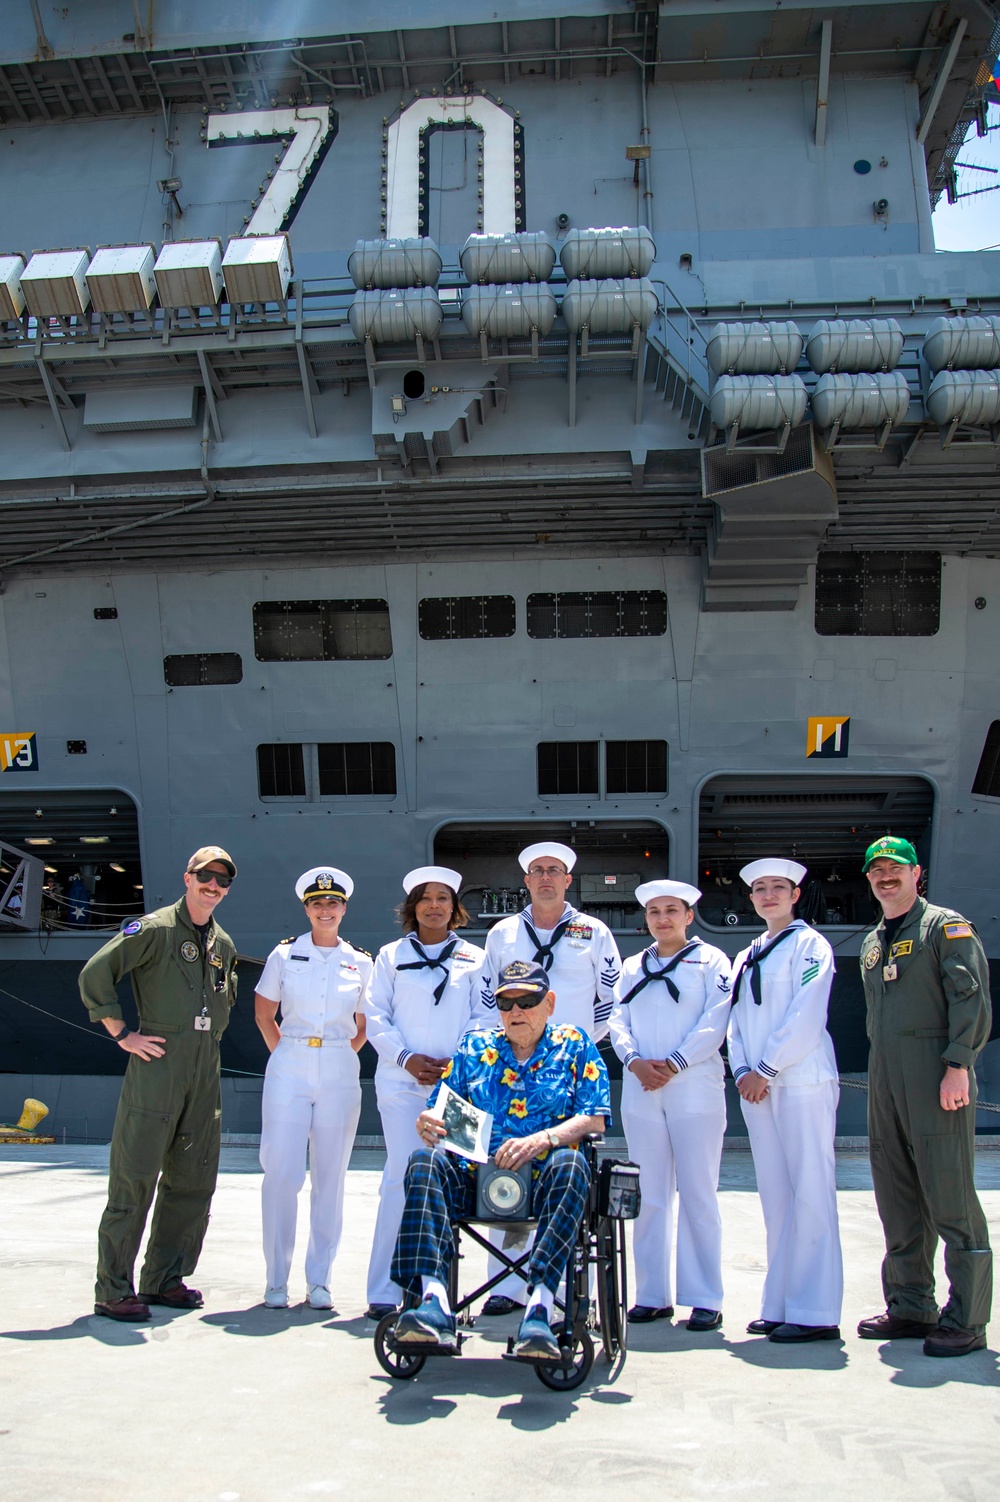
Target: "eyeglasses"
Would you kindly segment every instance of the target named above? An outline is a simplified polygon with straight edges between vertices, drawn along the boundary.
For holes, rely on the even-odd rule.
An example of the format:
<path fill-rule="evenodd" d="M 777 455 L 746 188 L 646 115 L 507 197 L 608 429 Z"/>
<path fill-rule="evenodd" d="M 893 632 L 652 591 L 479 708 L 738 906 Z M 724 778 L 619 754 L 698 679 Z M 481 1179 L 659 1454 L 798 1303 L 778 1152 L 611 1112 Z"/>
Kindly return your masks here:
<path fill-rule="evenodd" d="M 546 868 L 531 867 L 526 874 L 533 877 L 543 876 L 550 877 L 564 876 L 568 874 L 563 867 L 557 866 L 544 867 Z"/>
<path fill-rule="evenodd" d="M 515 1006 L 523 1010 L 533 1009 L 544 1001 L 548 993 L 544 992 L 538 994 L 516 997 L 506 994 L 500 994 L 495 997 L 496 1005 L 499 1011 L 505 1013 L 512 1011 Z"/>
<path fill-rule="evenodd" d="M 211 870 L 199 869 L 192 873 L 200 884 L 206 885 L 214 880 L 220 888 L 228 889 L 233 880 L 232 876 Z"/>

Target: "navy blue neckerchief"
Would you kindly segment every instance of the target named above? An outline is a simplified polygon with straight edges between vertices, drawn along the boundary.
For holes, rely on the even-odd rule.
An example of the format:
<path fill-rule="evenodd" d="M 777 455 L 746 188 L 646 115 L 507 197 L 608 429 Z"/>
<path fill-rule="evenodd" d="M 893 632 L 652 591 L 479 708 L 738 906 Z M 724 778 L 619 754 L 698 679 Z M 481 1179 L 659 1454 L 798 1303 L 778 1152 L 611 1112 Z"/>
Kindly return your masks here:
<path fill-rule="evenodd" d="M 735 1005 L 739 999 L 739 987 L 744 974 L 749 974 L 753 1000 L 758 1007 L 762 1004 L 762 994 L 759 968 L 763 961 L 787 938 L 797 931 L 793 924 L 783 930 L 774 940 L 754 953 L 753 947 L 737 973 L 732 992 L 732 1004 Z"/>
<path fill-rule="evenodd" d="M 641 964 L 643 975 L 622 999 L 621 1005 L 626 1005 L 649 984 L 656 981 L 663 981 L 670 995 L 677 1004 L 680 1000 L 680 993 L 678 987 L 669 977 L 671 973 L 686 956 L 699 946 L 701 940 L 692 940 L 675 955 L 659 970 L 651 970 L 651 959 L 656 953 L 654 945 L 643 952 Z"/>
<path fill-rule="evenodd" d="M 428 969 L 433 970 L 439 968 L 444 969 L 444 975 L 434 991 L 434 1004 L 438 1005 L 449 981 L 450 972 L 446 963 L 453 953 L 459 941 L 454 935 L 437 958 L 430 958 L 415 937 L 411 933 L 410 938 L 411 945 L 421 957 L 418 961 L 402 963 L 396 966 L 398 971 Z"/>
<path fill-rule="evenodd" d="M 528 934 L 535 947 L 534 962 L 542 964 L 546 972 L 550 972 L 554 957 L 553 951 L 556 945 L 575 918 L 575 914 L 571 913 L 569 917 L 563 918 L 552 932 L 551 937 L 548 943 L 542 944 L 535 930 L 526 915 L 522 913 L 521 917 Z"/>

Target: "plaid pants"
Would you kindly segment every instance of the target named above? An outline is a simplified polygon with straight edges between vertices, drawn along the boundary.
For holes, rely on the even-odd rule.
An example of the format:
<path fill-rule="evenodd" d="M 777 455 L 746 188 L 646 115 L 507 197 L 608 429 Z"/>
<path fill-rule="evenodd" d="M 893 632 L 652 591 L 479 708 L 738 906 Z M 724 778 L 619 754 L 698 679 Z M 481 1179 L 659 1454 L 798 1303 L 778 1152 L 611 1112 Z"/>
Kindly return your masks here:
<path fill-rule="evenodd" d="M 391 1279 L 410 1294 L 420 1297 L 422 1276 L 435 1277 L 446 1284 L 453 1253 L 453 1225 L 456 1220 L 474 1217 L 476 1206 L 476 1178 L 455 1157 L 439 1147 L 417 1149 L 410 1157 L 405 1179 L 406 1199 L 391 1270 Z M 549 1153 L 533 1186 L 533 1208 L 538 1220 L 534 1244 L 525 1270 L 528 1287 L 544 1286 L 555 1292 L 565 1273 L 584 1210 L 589 1181 L 589 1169 L 583 1153 L 569 1148 L 557 1148 Z"/>

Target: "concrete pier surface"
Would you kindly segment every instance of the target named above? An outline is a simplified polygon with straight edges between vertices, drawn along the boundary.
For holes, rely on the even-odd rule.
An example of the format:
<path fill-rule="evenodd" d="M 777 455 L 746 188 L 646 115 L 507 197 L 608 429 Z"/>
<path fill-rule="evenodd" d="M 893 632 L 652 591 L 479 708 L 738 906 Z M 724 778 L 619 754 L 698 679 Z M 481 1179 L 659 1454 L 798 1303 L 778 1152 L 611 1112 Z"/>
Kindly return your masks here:
<path fill-rule="evenodd" d="M 92 1315 L 95 1231 L 104 1202 L 107 1147 L 0 1147 L 0 1477 L 6 1502 L 287 1502 L 331 1496 L 355 1499 L 544 1499 L 578 1495 L 636 1499 L 721 1497 L 931 1499 L 993 1502 L 1000 1490 L 1000 1321 L 993 1324 L 989 1349 L 955 1361 L 925 1358 L 918 1342 L 864 1343 L 854 1335 L 857 1319 L 882 1310 L 879 1275 L 882 1241 L 864 1155 L 838 1154 L 840 1216 L 847 1276 L 842 1341 L 780 1348 L 744 1332 L 757 1311 L 763 1272 L 763 1229 L 749 1154 L 725 1154 L 722 1187 L 726 1301 L 724 1330 L 697 1337 L 675 1321 L 634 1328 L 626 1365 L 612 1374 L 599 1356 L 584 1387 L 566 1395 L 544 1389 L 530 1368 L 498 1359 L 514 1320 L 480 1320 L 461 1358 L 430 1361 L 410 1382 L 394 1382 L 378 1368 L 364 1311 L 365 1271 L 376 1209 L 380 1154 L 357 1152 L 348 1176 L 345 1237 L 332 1279 L 335 1312 L 314 1312 L 302 1303 L 308 1187 L 300 1201 L 300 1237 L 288 1311 L 264 1310 L 259 1210 L 260 1170 L 252 1149 L 226 1147 L 207 1242 L 194 1283 L 205 1293 L 205 1309 L 183 1315 L 156 1308 L 149 1326 L 128 1326 Z M 1000 1153 L 979 1153 L 976 1175 L 996 1243 L 1000 1214 Z M 481 1279 L 482 1258 L 474 1251 L 462 1266 L 465 1287 Z"/>

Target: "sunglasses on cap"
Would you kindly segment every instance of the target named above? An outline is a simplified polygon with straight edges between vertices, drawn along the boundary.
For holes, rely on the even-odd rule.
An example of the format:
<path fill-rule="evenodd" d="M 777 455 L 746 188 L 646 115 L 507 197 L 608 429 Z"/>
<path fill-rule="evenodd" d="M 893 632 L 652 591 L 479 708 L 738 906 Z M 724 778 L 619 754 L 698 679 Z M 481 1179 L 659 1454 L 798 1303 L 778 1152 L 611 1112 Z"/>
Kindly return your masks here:
<path fill-rule="evenodd" d="M 192 873 L 200 884 L 206 885 L 214 880 L 220 888 L 228 889 L 234 878 L 228 874 L 204 869 L 199 869 Z"/>
<path fill-rule="evenodd" d="M 495 999 L 497 1008 L 501 1012 L 510 1012 L 516 1006 L 523 1010 L 533 1009 L 545 1000 L 547 992 L 542 992 L 518 997 L 504 993 L 496 994 Z"/>

